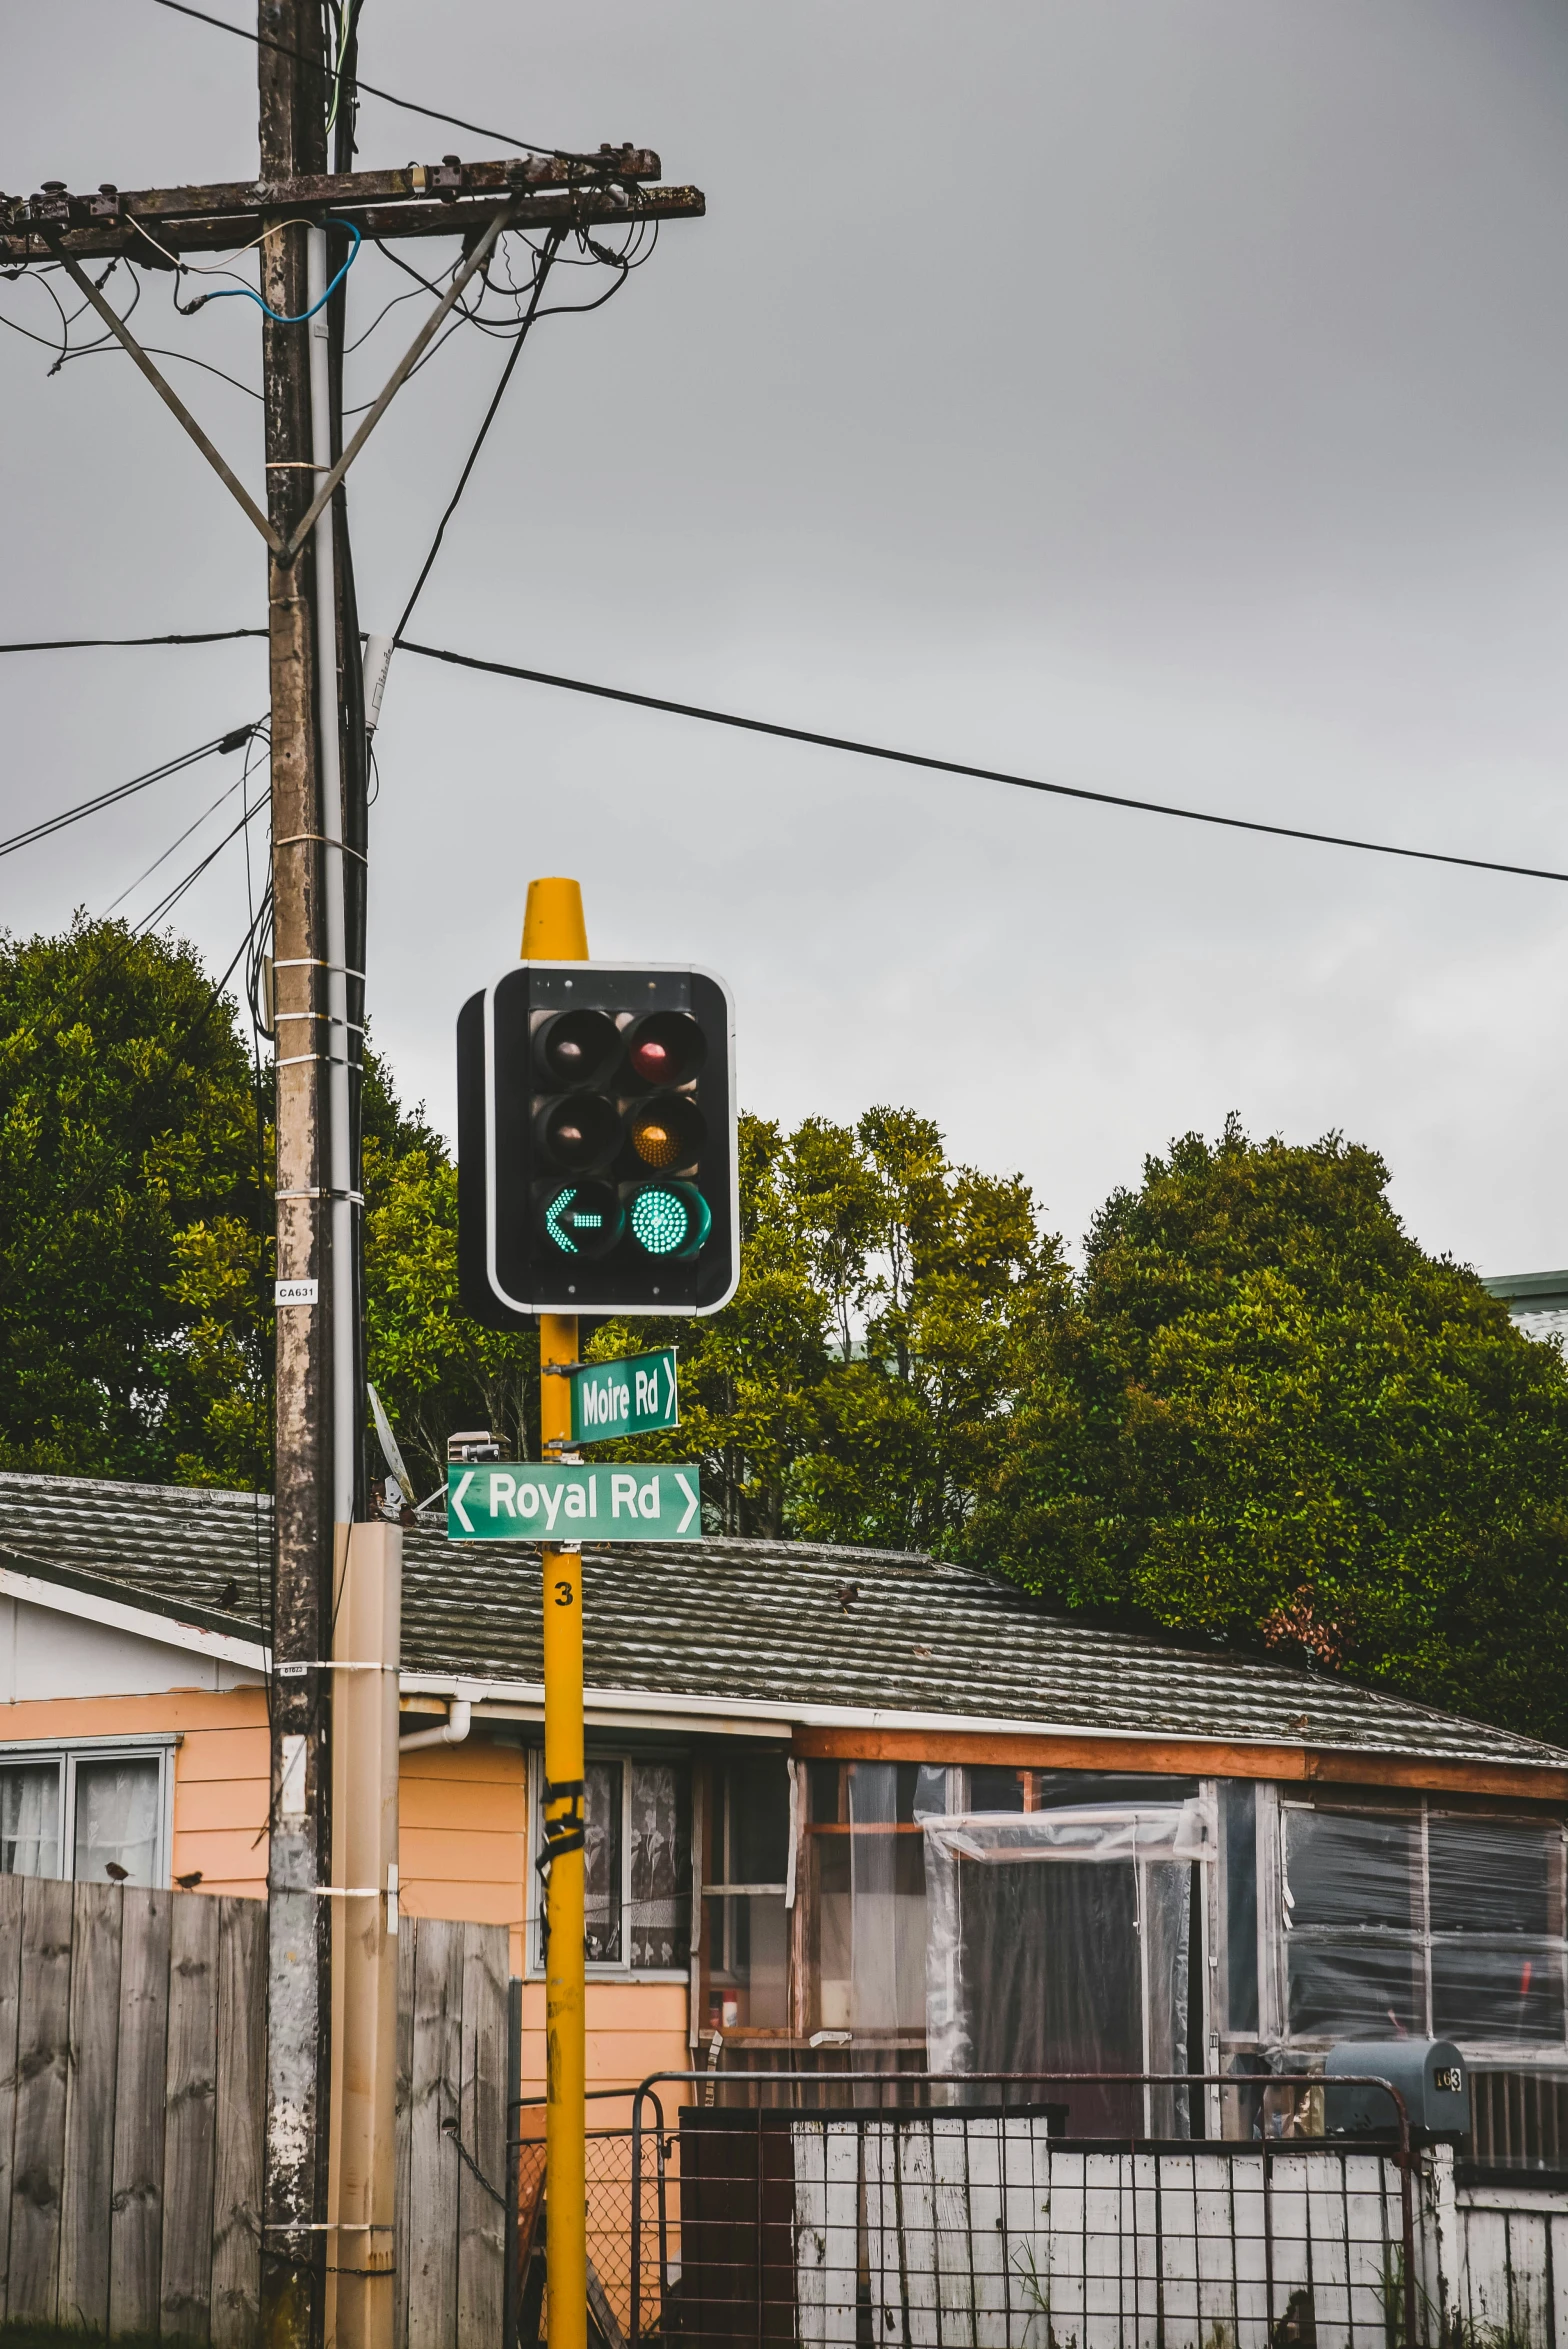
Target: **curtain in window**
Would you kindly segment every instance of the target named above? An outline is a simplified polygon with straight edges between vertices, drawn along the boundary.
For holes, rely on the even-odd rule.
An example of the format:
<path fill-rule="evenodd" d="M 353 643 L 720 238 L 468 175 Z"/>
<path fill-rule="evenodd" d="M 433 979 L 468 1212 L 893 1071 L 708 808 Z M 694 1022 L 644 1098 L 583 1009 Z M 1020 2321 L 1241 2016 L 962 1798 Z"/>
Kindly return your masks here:
<path fill-rule="evenodd" d="M 691 1859 L 687 1769 L 683 1763 L 634 1761 L 630 1766 L 630 1962 L 635 1968 L 674 1969 L 686 1966 L 689 1960 Z"/>
<path fill-rule="evenodd" d="M 928 1923 L 926 2002 L 929 2061 L 937 2072 L 1182 2072 L 1186 2071 L 1193 1863 L 1214 1857 L 1213 1821 L 1206 1806 L 1194 1800 L 1150 1810 L 1099 1808 L 925 1820 Z M 1186 2134 L 1186 2099 L 1170 2090 L 1141 2091 L 1108 2084 L 1041 2089 L 1042 2097 L 1068 2101 L 1074 2134 Z"/>
<path fill-rule="evenodd" d="M 6 1767 L 0 1771 L 0 1873 L 27 1876 L 57 1877 L 60 1872 L 59 1829 L 59 1764 Z"/>
<path fill-rule="evenodd" d="M 857 2032 L 919 2031 L 924 2023 L 926 1911 L 923 1836 L 899 1831 L 899 1765 L 856 1761 L 848 1774 L 850 1825 L 850 2024 Z"/>
<path fill-rule="evenodd" d="M 112 1879 L 150 1887 L 156 1879 L 159 1815 L 160 1769 L 156 1759 L 81 1760 L 75 1769 L 75 1833 L 74 1874 L 79 1880 L 103 1881 L 111 1867 L 125 1873 Z"/>
<path fill-rule="evenodd" d="M 621 1764 L 590 1761 L 585 1765 L 585 1851 L 584 1862 L 585 1954 L 590 1963 L 618 1963 L 622 1955 L 622 1845 Z"/>

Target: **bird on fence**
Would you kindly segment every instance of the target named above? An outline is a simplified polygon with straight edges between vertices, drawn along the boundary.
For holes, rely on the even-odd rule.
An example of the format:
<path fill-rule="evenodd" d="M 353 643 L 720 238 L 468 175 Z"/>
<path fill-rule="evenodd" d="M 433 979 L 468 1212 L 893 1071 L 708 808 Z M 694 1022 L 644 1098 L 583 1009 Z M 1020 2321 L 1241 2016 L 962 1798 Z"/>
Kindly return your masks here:
<path fill-rule="evenodd" d="M 105 1863 L 105 1872 L 110 1879 L 116 1883 L 122 1883 L 128 1880 L 130 1871 L 117 1862 L 112 1861 Z"/>
<path fill-rule="evenodd" d="M 203 1879 L 203 1870 L 196 1869 L 175 1877 L 174 1881 L 179 1888 L 187 1890 L 194 1890 Z"/>

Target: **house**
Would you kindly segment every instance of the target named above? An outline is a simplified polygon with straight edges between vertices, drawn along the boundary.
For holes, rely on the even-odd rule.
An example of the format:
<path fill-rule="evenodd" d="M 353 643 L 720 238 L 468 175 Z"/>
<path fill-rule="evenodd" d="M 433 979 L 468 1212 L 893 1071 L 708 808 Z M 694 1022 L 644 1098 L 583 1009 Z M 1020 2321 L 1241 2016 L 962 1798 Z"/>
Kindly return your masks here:
<path fill-rule="evenodd" d="M 1004 1580 L 913 1554 L 718 1540 L 586 1554 L 588 2035 L 591 2084 L 847 2044 L 909 2069 L 1113 2073 L 1316 2069 L 1336 2040 L 1434 2036 L 1458 2043 L 1476 2077 L 1476 2157 L 1554 2168 L 1568 2136 L 1567 1752 L 1336 1677 L 1213 1650 L 1181 1649 L 1058 1616 Z M 262 1897 L 266 1873 L 268 1504 L 263 1496 L 9 1474 L 0 1476 L 0 1873 L 102 1875 Z M 505 1923 L 524 1992 L 524 2086 L 544 2076 L 538 1876 L 542 1699 L 537 1556 L 519 1544 L 455 1548 L 423 1525 L 405 1535 L 400 1887 L 409 1913 Z M 1258 2092 L 1074 2088 L 1075 2132 L 1252 2133 Z"/>

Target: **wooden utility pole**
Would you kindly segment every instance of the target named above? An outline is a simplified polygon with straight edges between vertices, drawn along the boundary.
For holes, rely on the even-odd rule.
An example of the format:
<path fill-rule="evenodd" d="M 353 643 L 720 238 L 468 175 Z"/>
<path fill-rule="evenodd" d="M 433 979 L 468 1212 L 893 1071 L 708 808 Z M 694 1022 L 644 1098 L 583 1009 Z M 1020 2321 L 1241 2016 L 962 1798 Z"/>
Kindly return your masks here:
<path fill-rule="evenodd" d="M 276 1316 L 275 1535 L 269 1887 L 268 2078 L 262 2278 L 263 2336 L 270 2349 L 309 2349 L 321 2339 L 324 2269 L 336 2261 L 326 2220 L 331 1904 L 319 1889 L 330 1880 L 331 1674 L 321 1668 L 330 1648 L 334 1521 L 331 1394 L 330 1054 L 344 1050 L 328 1022 L 329 932 L 321 773 L 314 547 L 305 543 L 291 562 L 270 550 L 268 585 L 276 1021 L 277 1280 L 303 1284 L 303 1303 L 280 1303 Z M 260 100 L 260 180 L 276 184 L 326 172 L 322 12 L 315 0 L 260 0 Z M 264 418 L 268 519 L 286 544 L 316 494 L 308 330 L 263 321 Z M 260 246 L 262 297 L 282 318 L 299 319 L 309 306 L 308 227 L 282 224 Z"/>
<path fill-rule="evenodd" d="M 262 2328 L 266 2349 L 320 2349 L 325 2327 L 345 2349 L 391 2349 L 399 1534 L 390 1525 L 354 1523 L 361 1411 L 356 1263 L 357 1176 L 352 1087 L 363 1008 L 363 890 L 344 883 L 364 850 L 358 650 L 341 482 L 398 392 L 507 231 L 552 237 L 703 215 L 700 189 L 658 186 L 659 156 L 632 146 L 354 172 L 349 135 L 328 172 L 322 0 L 259 0 L 260 170 L 255 181 L 74 194 L 57 182 L 24 199 L 0 195 L 0 266 L 58 265 L 192 440 L 268 547 L 276 1070 L 276 1275 L 275 1534 L 268 1891 L 268 2060 L 262 2258 Z M 572 1603 L 547 1638 L 556 1698 L 547 1718 L 548 1840 L 562 1849 L 551 1872 L 551 2334 L 559 2349 L 584 2339 L 582 1775 L 580 1557 L 563 1551 L 553 1563 Z M 266 491 L 263 511 L 87 268 L 94 259 L 174 270 L 185 254 L 248 251 L 260 238 Z M 322 342 L 323 313 L 329 228 L 346 236 L 462 239 L 462 258 L 347 444 L 339 448 L 342 346 Z M 576 884 L 549 884 L 529 915 L 533 954 L 586 955 Z M 574 1358 L 576 1323 L 545 1320 L 545 1358 Z M 565 1433 L 563 1382 L 547 1379 L 546 1432 Z"/>

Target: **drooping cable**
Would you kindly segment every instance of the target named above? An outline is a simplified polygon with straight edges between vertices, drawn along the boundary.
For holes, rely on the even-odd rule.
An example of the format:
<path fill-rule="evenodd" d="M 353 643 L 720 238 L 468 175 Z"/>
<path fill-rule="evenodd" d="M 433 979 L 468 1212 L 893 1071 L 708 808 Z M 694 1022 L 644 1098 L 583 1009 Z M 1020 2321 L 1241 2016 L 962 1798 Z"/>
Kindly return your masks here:
<path fill-rule="evenodd" d="M 47 818 L 0 842 L 0 856 L 8 855 L 89 817 L 214 754 L 226 754 L 242 747 L 250 738 L 260 721 L 251 721 L 90 799 Z"/>
<path fill-rule="evenodd" d="M 840 736 L 405 641 L 403 651 L 470 669 L 748 732 L 934 772 L 990 782 L 1042 794 L 1261 835 L 1467 869 L 1568 884 L 1568 872 L 1335 834 L 1064 784 Z"/>
<path fill-rule="evenodd" d="M 394 647 L 402 641 L 403 633 L 437 558 L 448 525 L 464 493 L 491 426 L 499 410 L 527 338 L 538 314 L 540 300 L 563 232 L 553 232 L 538 259 L 530 298 L 495 390 L 424 561 L 393 634 Z"/>
<path fill-rule="evenodd" d="M 518 150 L 565 161 L 598 160 L 555 147 L 523 139 L 515 134 L 490 128 L 402 97 L 357 78 L 355 85 L 358 95 L 372 97 L 398 108 L 499 142 Z M 189 0 L 154 0 L 156 4 L 323 72 L 322 61 L 246 28 L 231 24 L 189 4 Z"/>

